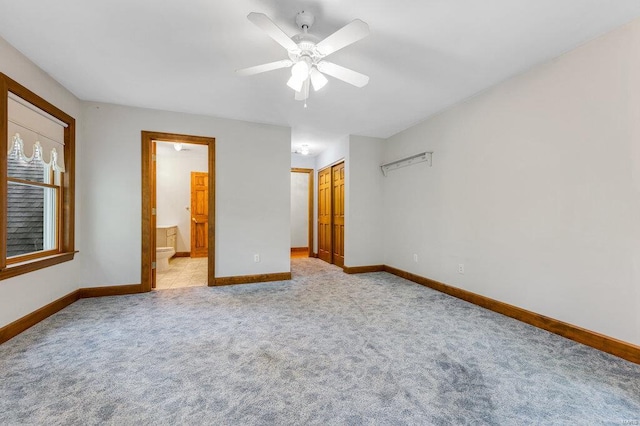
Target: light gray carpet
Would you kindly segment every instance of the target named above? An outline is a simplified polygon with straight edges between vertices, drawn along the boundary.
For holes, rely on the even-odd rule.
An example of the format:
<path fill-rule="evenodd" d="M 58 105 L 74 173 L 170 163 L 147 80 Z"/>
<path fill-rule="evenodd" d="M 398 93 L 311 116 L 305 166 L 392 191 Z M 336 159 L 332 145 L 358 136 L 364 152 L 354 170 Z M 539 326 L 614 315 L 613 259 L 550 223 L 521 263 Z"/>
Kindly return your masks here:
<path fill-rule="evenodd" d="M 640 419 L 640 365 L 636 365 L 385 273 L 346 276 L 337 268 L 314 259 L 295 259 L 293 281 L 215 288 L 186 288 L 139 295 L 81 300 L 0 347 L 0 424 L 111 424 L 115 425 L 176 424 L 508 424 L 637 424 Z"/>

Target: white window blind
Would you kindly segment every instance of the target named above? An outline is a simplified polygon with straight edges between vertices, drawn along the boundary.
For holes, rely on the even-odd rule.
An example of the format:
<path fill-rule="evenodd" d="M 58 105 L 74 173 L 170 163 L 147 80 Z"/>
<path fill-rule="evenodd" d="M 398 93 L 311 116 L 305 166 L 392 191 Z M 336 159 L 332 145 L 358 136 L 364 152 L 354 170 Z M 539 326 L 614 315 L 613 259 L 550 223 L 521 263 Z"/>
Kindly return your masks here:
<path fill-rule="evenodd" d="M 65 172 L 64 157 L 64 125 L 56 119 L 38 108 L 15 96 L 10 96 L 8 100 L 8 137 L 8 155 L 25 162 L 40 161 L 58 171 Z"/>

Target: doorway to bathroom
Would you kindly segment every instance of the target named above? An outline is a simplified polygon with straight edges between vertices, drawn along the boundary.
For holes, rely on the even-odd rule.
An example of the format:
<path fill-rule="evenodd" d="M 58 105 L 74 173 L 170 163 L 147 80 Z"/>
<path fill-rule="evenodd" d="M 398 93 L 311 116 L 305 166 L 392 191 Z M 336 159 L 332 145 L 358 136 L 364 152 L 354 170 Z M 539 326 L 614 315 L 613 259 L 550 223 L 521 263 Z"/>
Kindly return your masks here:
<path fill-rule="evenodd" d="M 215 138 L 151 132 L 143 132 L 142 137 L 142 287 L 144 291 L 200 285 L 214 285 L 215 185 Z"/>

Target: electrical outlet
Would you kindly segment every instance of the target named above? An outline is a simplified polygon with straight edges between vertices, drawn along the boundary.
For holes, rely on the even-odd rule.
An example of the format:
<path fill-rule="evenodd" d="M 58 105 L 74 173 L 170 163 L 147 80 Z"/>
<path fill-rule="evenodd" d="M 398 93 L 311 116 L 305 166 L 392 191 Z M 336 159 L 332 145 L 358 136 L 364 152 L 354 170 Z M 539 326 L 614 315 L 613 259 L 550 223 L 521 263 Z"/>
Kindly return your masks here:
<path fill-rule="evenodd" d="M 459 274 L 464 274 L 465 272 L 464 264 L 459 264 L 458 266 L 458 270 Z"/>
<path fill-rule="evenodd" d="M 254 262 L 258 263 L 259 261 L 260 263 L 260 255 L 258 254 L 254 254 Z"/>
<path fill-rule="evenodd" d="M 413 254 L 413 261 L 417 263 L 418 261 L 418 256 L 417 254 Z"/>

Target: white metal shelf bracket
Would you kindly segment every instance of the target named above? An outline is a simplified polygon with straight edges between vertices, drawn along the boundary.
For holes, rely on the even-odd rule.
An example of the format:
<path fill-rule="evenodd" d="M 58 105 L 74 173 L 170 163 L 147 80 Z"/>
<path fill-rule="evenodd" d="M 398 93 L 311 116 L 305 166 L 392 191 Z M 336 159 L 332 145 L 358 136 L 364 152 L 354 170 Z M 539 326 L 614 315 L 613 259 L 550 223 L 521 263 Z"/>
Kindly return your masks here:
<path fill-rule="evenodd" d="M 432 156 L 433 152 L 425 152 L 408 157 L 392 162 L 381 165 L 381 169 L 384 176 L 387 176 L 388 171 L 393 170 L 411 165 L 420 163 L 427 162 L 429 167 L 433 166 L 432 165 Z"/>

